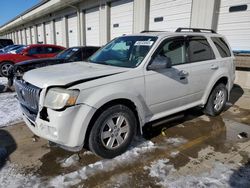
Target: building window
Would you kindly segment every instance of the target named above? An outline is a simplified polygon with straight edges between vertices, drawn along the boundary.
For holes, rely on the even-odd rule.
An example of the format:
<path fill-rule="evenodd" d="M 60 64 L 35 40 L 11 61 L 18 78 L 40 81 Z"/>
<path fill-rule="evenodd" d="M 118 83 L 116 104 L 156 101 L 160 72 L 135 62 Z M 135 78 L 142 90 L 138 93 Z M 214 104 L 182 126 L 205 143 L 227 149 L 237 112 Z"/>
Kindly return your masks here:
<path fill-rule="evenodd" d="M 248 6 L 246 5 L 239 5 L 237 6 L 232 6 L 229 8 L 229 12 L 235 12 L 242 11 L 246 11 Z"/>
<path fill-rule="evenodd" d="M 155 19 L 154 17 L 154 22 L 162 22 L 163 21 L 163 17 L 156 17 Z"/>

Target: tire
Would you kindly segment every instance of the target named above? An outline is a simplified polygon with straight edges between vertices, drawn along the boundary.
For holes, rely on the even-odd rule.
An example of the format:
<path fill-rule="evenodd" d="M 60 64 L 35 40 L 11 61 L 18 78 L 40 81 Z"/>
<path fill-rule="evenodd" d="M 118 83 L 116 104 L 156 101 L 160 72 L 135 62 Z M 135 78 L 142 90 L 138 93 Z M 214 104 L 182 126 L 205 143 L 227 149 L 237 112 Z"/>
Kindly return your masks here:
<path fill-rule="evenodd" d="M 8 72 L 9 68 L 13 67 L 13 64 L 9 62 L 2 62 L 0 66 L 0 75 L 3 77 L 7 77 L 8 76 Z"/>
<path fill-rule="evenodd" d="M 131 109 L 126 106 L 122 105 L 115 105 L 108 108 L 101 113 L 97 118 L 91 130 L 88 141 L 90 150 L 97 155 L 103 158 L 113 158 L 123 153 L 127 150 L 133 139 L 136 132 L 137 121 L 135 115 Z"/>
<path fill-rule="evenodd" d="M 215 87 L 212 91 L 208 99 L 207 103 L 204 108 L 204 110 L 203 110 L 206 115 L 212 116 L 216 116 L 220 114 L 223 110 L 227 101 L 228 97 L 228 94 L 227 89 L 225 85 L 221 83 L 216 86 Z"/>

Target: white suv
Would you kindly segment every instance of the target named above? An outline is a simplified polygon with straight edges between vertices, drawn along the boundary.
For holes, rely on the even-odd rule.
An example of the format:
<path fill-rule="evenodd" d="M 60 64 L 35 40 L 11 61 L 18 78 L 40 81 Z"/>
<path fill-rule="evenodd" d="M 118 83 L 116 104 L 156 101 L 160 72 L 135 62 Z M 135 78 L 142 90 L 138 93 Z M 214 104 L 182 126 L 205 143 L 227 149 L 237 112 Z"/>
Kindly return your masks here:
<path fill-rule="evenodd" d="M 183 29 L 178 29 L 177 32 L 147 32 L 119 37 L 110 42 L 89 58 L 88 62 L 77 62 L 46 67 L 27 72 L 22 79 L 15 79 L 15 87 L 22 111 L 24 120 L 30 129 L 37 135 L 47 139 L 69 150 L 79 150 L 85 145 L 96 154 L 105 158 L 112 158 L 126 151 L 136 133 L 142 134 L 142 127 L 149 122 L 197 106 L 203 107 L 205 114 L 213 116 L 218 115 L 223 109 L 227 100 L 235 78 L 233 59 L 233 55 L 224 37 L 213 32 L 203 32 L 199 29 L 183 32 Z"/>

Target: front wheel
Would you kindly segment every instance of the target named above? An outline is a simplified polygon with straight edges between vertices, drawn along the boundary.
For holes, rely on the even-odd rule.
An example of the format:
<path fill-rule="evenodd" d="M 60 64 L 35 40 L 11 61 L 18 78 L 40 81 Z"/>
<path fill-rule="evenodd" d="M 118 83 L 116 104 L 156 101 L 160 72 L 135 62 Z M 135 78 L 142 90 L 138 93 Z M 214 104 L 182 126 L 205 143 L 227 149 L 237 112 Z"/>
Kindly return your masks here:
<path fill-rule="evenodd" d="M 8 77 L 9 73 L 9 68 L 10 70 L 13 66 L 13 64 L 9 62 L 2 62 L 2 64 L 0 66 L 0 75 L 4 77 Z"/>
<path fill-rule="evenodd" d="M 121 154 L 127 150 L 132 141 L 136 131 L 137 121 L 134 113 L 131 109 L 126 106 L 122 105 L 115 105 L 108 108 L 101 113 L 95 122 L 90 133 L 89 140 L 89 147 L 92 152 L 101 157 L 106 158 L 112 158 Z"/>
<path fill-rule="evenodd" d="M 207 103 L 204 108 L 204 113 L 211 116 L 215 116 L 220 114 L 223 110 L 227 101 L 228 97 L 228 94 L 226 86 L 223 84 L 218 84 L 213 90 L 210 95 L 208 99 Z"/>

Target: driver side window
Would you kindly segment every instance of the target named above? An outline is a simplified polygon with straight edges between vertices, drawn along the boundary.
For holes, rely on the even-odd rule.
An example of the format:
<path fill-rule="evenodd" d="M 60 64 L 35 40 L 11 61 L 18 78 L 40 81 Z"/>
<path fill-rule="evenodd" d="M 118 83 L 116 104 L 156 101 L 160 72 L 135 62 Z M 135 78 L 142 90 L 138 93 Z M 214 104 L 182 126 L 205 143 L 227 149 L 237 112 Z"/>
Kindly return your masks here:
<path fill-rule="evenodd" d="M 172 65 L 175 65 L 182 64 L 186 63 L 186 52 L 185 41 L 184 37 L 175 37 L 177 38 L 168 39 L 165 41 L 163 43 L 159 48 L 157 51 L 158 51 L 158 55 L 157 53 L 155 60 L 156 59 L 160 61 L 164 61 L 166 59 L 170 60 Z"/>

